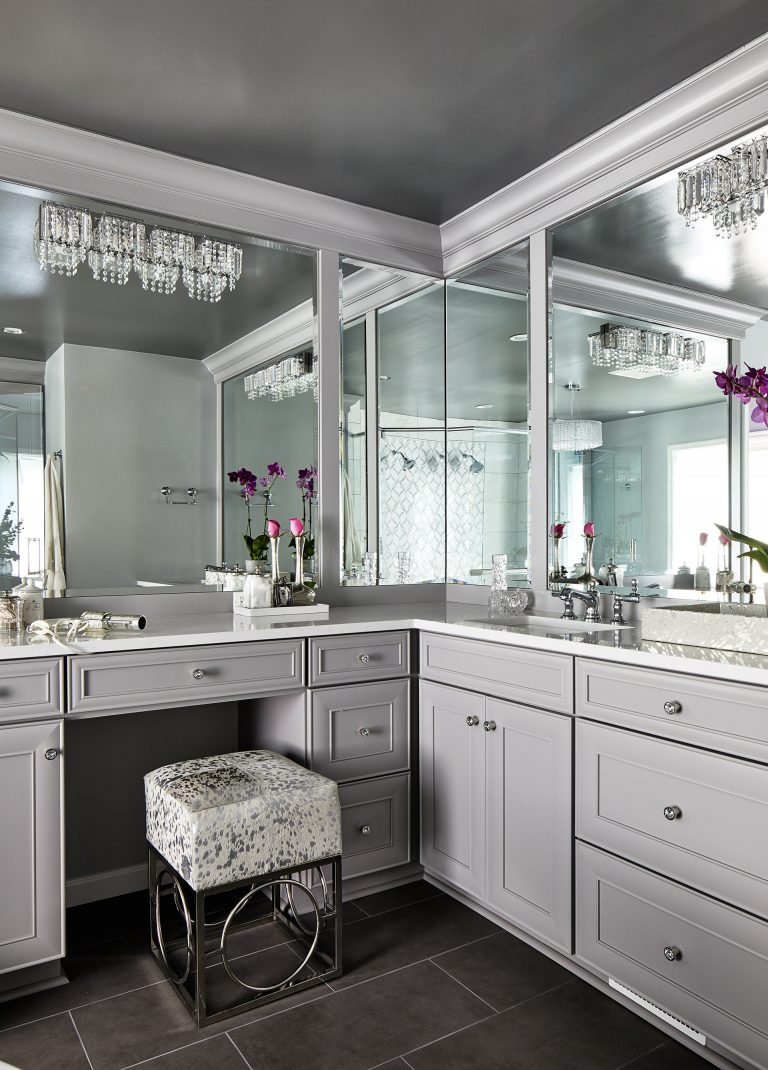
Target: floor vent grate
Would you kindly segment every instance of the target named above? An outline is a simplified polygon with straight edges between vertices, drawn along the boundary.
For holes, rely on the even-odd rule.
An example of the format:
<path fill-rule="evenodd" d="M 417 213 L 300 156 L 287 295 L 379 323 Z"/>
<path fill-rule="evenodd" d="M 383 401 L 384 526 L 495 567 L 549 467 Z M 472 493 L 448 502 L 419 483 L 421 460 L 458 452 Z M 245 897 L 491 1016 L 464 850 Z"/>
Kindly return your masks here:
<path fill-rule="evenodd" d="M 701 1045 L 706 1047 L 707 1041 L 706 1036 L 685 1022 L 666 1011 L 645 997 L 625 986 L 612 978 L 608 979 L 609 986 L 674 1028 Z"/>

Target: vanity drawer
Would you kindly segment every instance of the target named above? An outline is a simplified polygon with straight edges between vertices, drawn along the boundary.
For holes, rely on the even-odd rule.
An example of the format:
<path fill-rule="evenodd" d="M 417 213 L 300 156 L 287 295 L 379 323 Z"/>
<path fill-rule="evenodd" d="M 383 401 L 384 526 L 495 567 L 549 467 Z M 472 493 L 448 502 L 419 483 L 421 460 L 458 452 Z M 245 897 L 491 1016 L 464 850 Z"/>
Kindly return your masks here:
<path fill-rule="evenodd" d="M 406 773 L 363 782 L 346 784 L 339 787 L 342 828 L 342 865 L 344 877 L 356 876 L 407 863 L 410 859 L 410 776 Z"/>
<path fill-rule="evenodd" d="M 577 958 L 607 978 L 615 979 L 675 1016 L 751 1065 L 760 1068 L 768 1067 L 768 1021 L 765 995 L 768 990 L 768 924 L 583 844 L 577 844 Z"/>
<path fill-rule="evenodd" d="M 503 698 L 564 713 L 573 713 L 573 660 L 570 656 L 542 652 L 489 642 L 422 633 L 420 645 L 420 675 L 424 678 Z"/>
<path fill-rule="evenodd" d="M 48 716 L 61 716 L 63 709 L 63 659 L 29 658 L 24 660 L 0 662 L 0 723 L 36 719 Z"/>
<path fill-rule="evenodd" d="M 312 736 L 312 769 L 338 781 L 374 776 L 409 769 L 409 701 L 410 679 L 369 684 L 357 684 L 342 688 L 329 688 L 312 692 L 311 701 Z"/>
<path fill-rule="evenodd" d="M 758 914 L 768 917 L 768 767 L 596 724 L 579 721 L 576 736 L 576 828 L 577 836 Z"/>
<path fill-rule="evenodd" d="M 100 654 L 73 657 L 69 661 L 70 711 L 78 715 L 92 712 L 143 710 L 206 703 L 229 699 L 247 698 L 302 687 L 304 680 L 302 640 L 292 640 L 124 653 L 112 655 Z"/>
<path fill-rule="evenodd" d="M 343 684 L 405 676 L 409 673 L 409 637 L 407 632 L 383 632 L 376 633 L 327 637 L 310 640 L 310 686 Z"/>
<path fill-rule="evenodd" d="M 576 714 L 602 721 L 623 725 L 644 732 L 768 762 L 768 688 L 712 680 L 670 672 L 641 669 L 577 659 L 576 674 Z"/>

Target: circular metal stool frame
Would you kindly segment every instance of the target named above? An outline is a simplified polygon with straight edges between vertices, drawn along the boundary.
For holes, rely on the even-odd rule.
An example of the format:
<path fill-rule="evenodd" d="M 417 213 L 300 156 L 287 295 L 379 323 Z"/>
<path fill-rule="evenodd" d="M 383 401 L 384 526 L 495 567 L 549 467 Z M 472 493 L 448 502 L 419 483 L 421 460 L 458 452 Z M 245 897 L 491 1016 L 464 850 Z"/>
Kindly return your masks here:
<path fill-rule="evenodd" d="M 174 873 L 169 870 L 163 870 L 157 878 L 155 884 L 155 922 L 158 947 L 164 964 L 172 980 L 178 985 L 183 985 L 189 976 L 193 959 L 192 938 L 192 922 L 184 895 L 178 879 Z M 177 909 L 185 919 L 187 939 L 186 954 L 186 965 L 181 975 L 176 974 L 170 964 L 165 946 L 160 916 L 161 886 L 165 876 L 170 878 L 174 891 L 174 901 Z"/>
<path fill-rule="evenodd" d="M 330 913 L 329 909 L 328 886 L 326 878 L 321 866 L 314 866 L 311 871 L 316 870 L 320 878 L 323 894 L 323 908 L 321 914 L 321 933 L 325 928 L 328 913 Z M 295 924 L 304 935 L 308 936 L 312 935 L 311 929 L 305 927 L 296 908 L 293 897 L 293 886 L 287 888 L 287 897 L 293 916 Z M 303 884 L 300 886 L 309 893 L 314 899 L 314 895 Z"/>
<path fill-rule="evenodd" d="M 301 882 L 291 878 L 269 880 L 250 889 L 232 910 L 226 920 L 222 931 L 220 947 L 222 962 L 227 973 L 231 980 L 246 990 L 265 993 L 280 989 L 294 979 L 309 962 L 317 946 L 321 931 L 321 912 L 314 894 Z M 275 984 L 264 986 L 251 985 L 238 977 L 232 969 L 226 950 L 226 942 L 230 927 L 239 913 L 248 903 L 254 895 L 266 889 L 282 886 L 290 886 L 291 894 L 295 885 L 305 892 L 309 899 L 315 914 L 315 929 L 311 945 L 304 959 L 288 976 Z M 311 930 L 305 930 L 302 925 L 302 930 L 308 935 Z"/>

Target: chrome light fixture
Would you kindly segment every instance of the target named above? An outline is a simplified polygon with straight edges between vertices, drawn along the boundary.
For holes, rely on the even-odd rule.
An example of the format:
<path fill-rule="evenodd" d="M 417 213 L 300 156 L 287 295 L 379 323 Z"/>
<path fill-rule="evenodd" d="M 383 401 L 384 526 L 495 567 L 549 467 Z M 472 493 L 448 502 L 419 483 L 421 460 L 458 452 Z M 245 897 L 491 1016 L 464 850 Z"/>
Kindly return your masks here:
<path fill-rule="evenodd" d="M 92 237 L 92 247 L 88 253 L 88 263 L 96 280 L 125 285 L 133 268 L 137 251 L 143 246 L 145 238 L 144 225 L 137 220 L 107 214 L 97 217 Z"/>
<path fill-rule="evenodd" d="M 183 265 L 183 280 L 190 297 L 211 302 L 218 302 L 226 288 L 233 290 L 242 273 L 242 247 L 232 244 L 203 237 L 198 243 L 193 256 Z"/>
<path fill-rule="evenodd" d="M 689 226 L 706 216 L 711 217 L 716 235 L 724 237 L 741 234 L 755 227 L 764 210 L 765 189 L 768 184 L 768 134 L 764 134 L 735 146 L 727 157 L 719 154 L 678 173 L 677 194 L 678 212 Z"/>
<path fill-rule="evenodd" d="M 317 362 L 312 351 L 281 358 L 244 377 L 244 388 L 247 397 L 252 400 L 263 398 L 278 401 L 294 397 L 311 390 L 317 401 Z"/>
<path fill-rule="evenodd" d="M 552 427 L 552 449 L 557 452 L 579 452 L 599 448 L 602 444 L 602 422 L 582 419 L 579 414 L 574 413 L 574 399 L 580 388 L 580 384 L 570 382 L 563 387 L 570 395 L 570 417 L 566 419 L 554 419 Z"/>
<path fill-rule="evenodd" d="M 85 261 L 92 242 L 92 220 L 88 210 L 44 201 L 40 206 L 34 233 L 34 248 L 41 270 L 71 276 L 75 274 L 80 264 Z"/>
<path fill-rule="evenodd" d="M 675 333 L 604 323 L 598 332 L 588 335 L 589 352 L 593 365 L 612 369 L 621 374 L 639 378 L 655 375 L 674 375 L 686 371 L 696 371 L 703 367 L 705 360 L 705 342 Z"/>

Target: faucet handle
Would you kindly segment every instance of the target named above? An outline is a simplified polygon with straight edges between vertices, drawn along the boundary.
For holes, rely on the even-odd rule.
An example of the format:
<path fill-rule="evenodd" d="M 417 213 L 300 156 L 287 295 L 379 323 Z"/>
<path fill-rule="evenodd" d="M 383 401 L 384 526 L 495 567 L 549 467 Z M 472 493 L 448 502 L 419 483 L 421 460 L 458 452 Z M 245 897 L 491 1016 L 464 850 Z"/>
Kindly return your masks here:
<path fill-rule="evenodd" d="M 631 595 L 638 595 L 638 582 L 636 578 L 632 578 L 630 586 Z"/>

